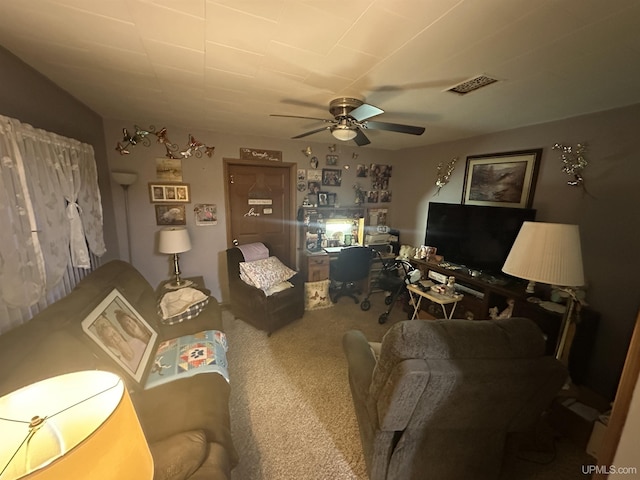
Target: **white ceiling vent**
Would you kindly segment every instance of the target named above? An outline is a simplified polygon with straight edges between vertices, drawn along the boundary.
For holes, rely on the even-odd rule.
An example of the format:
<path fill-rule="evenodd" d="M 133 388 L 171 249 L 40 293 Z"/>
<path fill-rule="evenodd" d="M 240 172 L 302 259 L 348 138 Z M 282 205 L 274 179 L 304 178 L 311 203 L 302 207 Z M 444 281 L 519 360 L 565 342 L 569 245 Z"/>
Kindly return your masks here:
<path fill-rule="evenodd" d="M 464 95 L 496 82 L 498 81 L 497 79 L 490 77 L 486 75 L 479 75 L 450 88 L 445 91 L 459 94 L 460 95 Z"/>

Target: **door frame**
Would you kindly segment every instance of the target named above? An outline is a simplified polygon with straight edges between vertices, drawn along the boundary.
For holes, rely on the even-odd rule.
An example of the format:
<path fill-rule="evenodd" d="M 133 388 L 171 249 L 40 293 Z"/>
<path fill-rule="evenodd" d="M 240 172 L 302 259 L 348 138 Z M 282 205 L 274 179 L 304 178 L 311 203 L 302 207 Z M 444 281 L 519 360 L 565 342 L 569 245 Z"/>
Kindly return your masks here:
<path fill-rule="evenodd" d="M 291 199 L 289 217 L 293 223 L 296 219 L 297 203 L 296 177 L 297 173 L 297 163 L 291 162 L 278 162 L 266 160 L 250 160 L 231 158 L 223 158 L 224 191 L 225 197 L 225 209 L 227 240 L 227 249 L 232 247 L 231 217 L 229 197 L 229 169 L 230 165 L 234 165 L 264 167 L 272 167 L 277 168 L 288 167 L 290 176 L 289 187 L 289 194 Z M 296 239 L 297 229 L 294 225 L 290 230 L 290 245 L 289 258 L 285 259 L 289 265 L 296 266 L 296 252 L 297 246 Z"/>

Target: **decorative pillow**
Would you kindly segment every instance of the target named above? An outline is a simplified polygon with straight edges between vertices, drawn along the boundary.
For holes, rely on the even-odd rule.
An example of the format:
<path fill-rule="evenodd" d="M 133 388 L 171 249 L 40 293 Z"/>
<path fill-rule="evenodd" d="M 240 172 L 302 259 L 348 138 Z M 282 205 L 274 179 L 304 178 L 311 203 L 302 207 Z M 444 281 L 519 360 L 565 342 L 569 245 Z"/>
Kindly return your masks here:
<path fill-rule="evenodd" d="M 305 283 L 305 310 L 314 310 L 327 308 L 333 306 L 329 293 L 330 280 L 324 280 L 322 281 Z"/>
<path fill-rule="evenodd" d="M 250 262 L 240 262 L 240 276 L 242 280 L 251 285 L 264 290 L 267 290 L 276 285 L 293 277 L 297 272 L 282 264 L 277 257 L 272 256 L 267 258 Z"/>
<path fill-rule="evenodd" d="M 294 287 L 294 285 L 288 281 L 284 281 L 271 287 L 271 288 L 264 290 L 266 296 L 268 297 L 277 293 Z"/>

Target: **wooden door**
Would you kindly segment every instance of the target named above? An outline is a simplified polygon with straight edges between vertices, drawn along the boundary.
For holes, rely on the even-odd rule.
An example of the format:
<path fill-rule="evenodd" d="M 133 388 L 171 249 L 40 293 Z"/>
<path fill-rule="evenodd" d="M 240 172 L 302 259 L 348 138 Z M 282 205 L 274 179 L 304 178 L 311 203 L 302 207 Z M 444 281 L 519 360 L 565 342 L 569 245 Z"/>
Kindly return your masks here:
<path fill-rule="evenodd" d="M 258 163 L 249 161 L 225 159 L 225 164 L 228 246 L 262 242 L 269 245 L 271 254 L 276 256 L 295 269 L 295 220 L 294 203 L 295 195 L 292 182 L 295 177 L 295 163 L 269 162 Z"/>

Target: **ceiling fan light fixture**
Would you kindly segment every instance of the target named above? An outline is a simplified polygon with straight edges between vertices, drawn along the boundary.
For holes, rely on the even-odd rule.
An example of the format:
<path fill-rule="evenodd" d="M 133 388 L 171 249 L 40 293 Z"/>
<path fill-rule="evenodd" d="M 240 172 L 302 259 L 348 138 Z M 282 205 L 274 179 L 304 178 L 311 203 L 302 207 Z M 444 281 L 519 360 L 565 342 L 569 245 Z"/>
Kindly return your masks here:
<path fill-rule="evenodd" d="M 345 125 L 336 125 L 331 131 L 332 135 L 337 139 L 343 141 L 348 141 L 353 139 L 357 136 L 357 132 L 353 129 L 352 129 Z"/>

